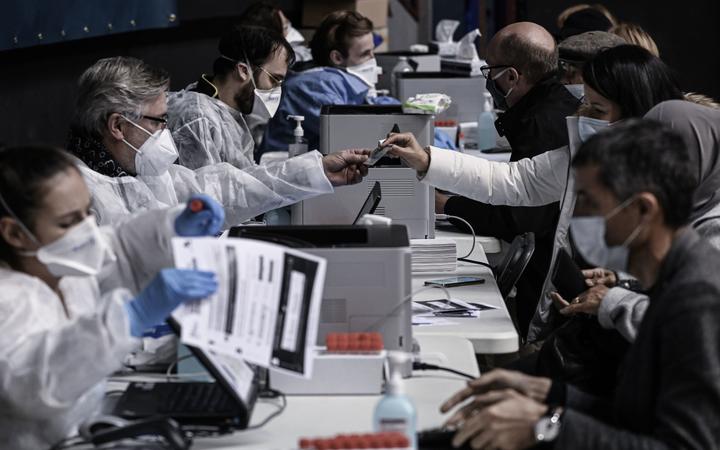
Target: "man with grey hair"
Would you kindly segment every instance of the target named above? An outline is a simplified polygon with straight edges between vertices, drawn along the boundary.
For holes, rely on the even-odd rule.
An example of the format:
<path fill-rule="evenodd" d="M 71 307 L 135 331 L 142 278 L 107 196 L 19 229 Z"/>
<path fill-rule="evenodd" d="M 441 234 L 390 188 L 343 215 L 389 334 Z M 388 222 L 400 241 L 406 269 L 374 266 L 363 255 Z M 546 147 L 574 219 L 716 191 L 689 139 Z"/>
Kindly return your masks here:
<path fill-rule="evenodd" d="M 358 183 L 367 172 L 362 163 L 368 158 L 364 152 L 350 150 L 324 157 L 315 151 L 284 162 L 238 169 L 227 163 L 213 164 L 194 170 L 174 164 L 179 155 L 167 126 L 167 104 L 168 74 L 135 58 L 116 57 L 99 60 L 82 74 L 79 81 L 79 95 L 76 114 L 67 149 L 86 164 L 80 167 L 93 196 L 93 207 L 100 224 L 116 223 L 139 211 L 173 206 L 185 201 L 193 194 L 201 192 L 210 195 L 222 203 L 226 211 L 226 227 L 238 224 L 264 212 L 333 191 L 333 186 Z"/>
<path fill-rule="evenodd" d="M 495 123 L 498 133 L 507 138 L 511 146 L 511 161 L 518 161 L 566 146 L 569 142 L 565 117 L 574 114 L 580 103 L 557 79 L 558 50 L 551 34 L 539 25 L 528 22 L 520 22 L 505 26 L 490 41 L 486 55 L 487 65 L 480 69 L 487 80 L 486 87 L 493 97 L 498 108 L 504 110 Z M 470 222 L 478 234 L 495 236 L 509 242 L 516 236 L 526 232 L 534 232 L 536 240 L 535 253 L 517 285 L 517 301 L 516 318 L 520 334 L 524 336 L 535 311 L 549 267 L 560 206 L 557 201 L 546 206 L 528 207 L 513 207 L 483 203 L 460 196 L 437 196 L 436 212 L 461 217 Z"/>
<path fill-rule="evenodd" d="M 585 63 L 593 58 L 602 49 L 615 47 L 626 43 L 624 39 L 612 33 L 600 31 L 590 31 L 580 34 L 571 36 L 562 41 L 558 44 L 559 56 L 559 74 L 561 81 L 570 92 L 577 98 L 581 100 L 584 98 L 584 88 L 582 75 L 582 71 Z"/>

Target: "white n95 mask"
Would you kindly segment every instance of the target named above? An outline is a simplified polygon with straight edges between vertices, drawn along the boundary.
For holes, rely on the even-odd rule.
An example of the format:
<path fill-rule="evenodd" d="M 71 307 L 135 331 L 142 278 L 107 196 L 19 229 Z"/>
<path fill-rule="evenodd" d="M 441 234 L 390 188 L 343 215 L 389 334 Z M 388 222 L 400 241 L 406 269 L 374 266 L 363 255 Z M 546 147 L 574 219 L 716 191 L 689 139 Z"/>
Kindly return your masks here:
<path fill-rule="evenodd" d="M 354 74 L 363 80 L 369 87 L 374 88 L 377 83 L 379 74 L 381 70 L 378 66 L 375 58 L 372 58 L 367 61 L 357 65 L 346 67 L 347 72 Z"/>
<path fill-rule="evenodd" d="M 51 243 L 41 247 L 37 251 L 21 252 L 25 256 L 34 256 L 47 267 L 49 272 L 57 277 L 70 276 L 93 276 L 99 273 L 107 256 L 114 258 L 105 239 L 96 223 L 96 219 L 93 215 L 89 215 L 81 222 L 71 228 L 60 238 Z M 37 243 L 37 239 L 26 229 L 25 230 Z"/>
<path fill-rule="evenodd" d="M 250 75 L 250 79 L 253 85 L 255 98 L 251 115 L 256 115 L 268 120 L 272 118 L 278 110 L 282 94 L 282 87 L 278 86 L 270 89 L 258 89 L 257 85 L 254 79 L 254 72 L 251 67 L 249 61 L 244 64 L 248 67 Z M 273 76 L 268 73 L 268 77 L 272 77 Z M 262 67 L 259 68 L 263 71 Z"/>
<path fill-rule="evenodd" d="M 282 88 L 280 86 L 267 90 L 254 89 L 255 97 L 255 101 L 254 101 L 252 114 L 257 115 L 266 119 L 271 119 L 278 110 L 282 94 Z"/>
<path fill-rule="evenodd" d="M 578 131 L 581 142 L 585 142 L 591 137 L 598 132 L 606 128 L 610 125 L 610 122 L 606 120 L 595 119 L 590 117 L 580 116 L 578 120 Z"/>
<path fill-rule="evenodd" d="M 122 141 L 136 152 L 135 159 L 135 170 L 137 175 L 157 176 L 165 173 L 173 163 L 177 160 L 179 155 L 174 143 L 171 133 L 168 129 L 161 130 L 151 133 L 141 126 L 126 118 L 124 119 L 150 136 L 138 149 L 124 139 Z"/>

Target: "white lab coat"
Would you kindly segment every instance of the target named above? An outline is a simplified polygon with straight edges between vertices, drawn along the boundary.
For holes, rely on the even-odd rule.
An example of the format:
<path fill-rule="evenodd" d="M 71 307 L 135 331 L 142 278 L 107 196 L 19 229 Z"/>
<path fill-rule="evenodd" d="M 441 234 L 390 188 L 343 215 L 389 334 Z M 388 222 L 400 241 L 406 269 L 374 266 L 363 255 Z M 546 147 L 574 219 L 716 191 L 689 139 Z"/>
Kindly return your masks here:
<path fill-rule="evenodd" d="M 577 128 L 578 117 L 567 117 L 569 145 L 564 147 L 540 154 L 531 159 L 527 158 L 510 163 L 490 161 L 452 151 L 431 147 L 431 159 L 429 168 L 422 181 L 436 187 L 489 204 L 515 206 L 540 206 L 560 201 L 560 214 L 554 236 L 554 243 L 550 266 L 553 267 L 559 249 L 569 247 L 568 232 L 576 198 L 574 190 L 574 176 L 570 163 L 580 144 Z M 544 281 L 543 294 L 539 300 L 537 310 L 528 330 L 528 341 L 532 342 L 544 338 L 548 332 L 552 330 L 552 321 L 555 310 L 550 299 L 545 294 L 554 289 L 551 280 L 551 270 Z"/>
<path fill-rule="evenodd" d="M 488 204 L 518 206 L 540 206 L 559 201 L 564 192 L 569 162 L 569 149 L 565 147 L 542 153 L 531 159 L 526 158 L 510 163 L 493 161 L 449 150 L 431 147 L 431 164 L 422 181 L 440 189 L 449 191 Z"/>
<path fill-rule="evenodd" d="M 257 215 L 319 195 L 333 192 L 333 187 L 325 175 L 320 154 L 314 151 L 287 160 L 260 166 L 250 166 L 241 170 L 227 163 L 214 164 L 194 170 L 175 164 L 162 176 L 138 176 L 108 177 L 92 170 L 82 163 L 78 164 L 93 197 L 93 208 L 101 225 L 115 224 L 127 219 L 129 215 L 146 210 L 170 207 L 187 201 L 192 194 L 204 193 L 212 197 L 224 206 L 226 215 L 225 228 L 239 224 Z"/>
<path fill-rule="evenodd" d="M 17 450 L 46 448 L 75 431 L 78 424 L 98 412 L 105 389 L 104 379 L 120 367 L 123 359 L 136 341 L 130 336 L 128 318 L 123 305 L 161 268 L 167 266 L 171 258 L 170 239 L 175 233 L 170 225 L 178 212 L 165 210 L 152 212 L 133 219 L 117 229 L 102 228 L 117 258 L 115 262 L 108 261 L 100 277 L 63 277 L 59 285 L 67 310 L 67 315 L 59 296 L 39 279 L 11 269 L 6 265 L 0 266 L 0 372 L 0 448 Z M 100 286 L 127 286 L 131 289 L 104 289 Z"/>

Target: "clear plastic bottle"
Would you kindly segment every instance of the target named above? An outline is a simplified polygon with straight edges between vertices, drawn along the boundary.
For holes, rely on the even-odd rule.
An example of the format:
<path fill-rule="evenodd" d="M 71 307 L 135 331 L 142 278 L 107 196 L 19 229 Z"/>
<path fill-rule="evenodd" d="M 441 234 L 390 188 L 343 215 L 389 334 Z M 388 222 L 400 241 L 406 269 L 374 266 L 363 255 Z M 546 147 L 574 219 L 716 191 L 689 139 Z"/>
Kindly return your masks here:
<path fill-rule="evenodd" d="M 304 116 L 294 115 L 288 115 L 287 120 L 296 120 L 296 126 L 293 131 L 293 135 L 294 137 L 293 142 L 288 145 L 288 150 L 290 158 L 306 153 L 308 150 L 308 145 L 307 141 L 304 137 L 304 131 L 302 127 L 302 123 L 305 119 Z"/>
<path fill-rule="evenodd" d="M 483 110 L 478 117 L 477 130 L 477 148 L 480 150 L 484 150 L 494 148 L 496 145 L 496 141 L 495 116 L 493 110 L 493 102 L 491 94 L 488 92 L 484 92 L 484 99 Z"/>
<path fill-rule="evenodd" d="M 407 56 L 400 56 L 397 63 L 393 68 L 391 74 L 391 87 L 393 96 L 398 97 L 399 87 L 397 83 L 397 73 L 412 72 L 414 71 L 411 65 L 409 64 Z"/>
<path fill-rule="evenodd" d="M 375 408 L 373 423 L 375 432 L 399 432 L 405 434 L 410 441 L 412 449 L 417 449 L 416 429 L 417 415 L 415 407 L 411 400 L 405 394 L 401 370 L 405 361 L 407 361 L 408 355 L 401 352 L 389 352 L 388 357 L 390 376 L 386 383 L 385 394 Z"/>

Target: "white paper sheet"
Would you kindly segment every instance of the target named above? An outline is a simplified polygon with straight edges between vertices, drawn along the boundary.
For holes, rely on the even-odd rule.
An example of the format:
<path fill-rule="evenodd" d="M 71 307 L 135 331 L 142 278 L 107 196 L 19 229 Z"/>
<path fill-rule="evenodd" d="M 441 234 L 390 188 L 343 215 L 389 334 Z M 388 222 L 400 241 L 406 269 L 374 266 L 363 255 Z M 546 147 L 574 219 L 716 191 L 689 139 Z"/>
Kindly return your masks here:
<path fill-rule="evenodd" d="M 211 238 L 173 238 L 173 245 L 176 266 L 180 268 L 194 268 L 216 272 L 220 289 L 211 298 L 181 306 L 172 315 L 182 326 L 181 339 L 183 343 L 264 367 L 270 367 L 310 376 L 312 366 L 311 349 L 315 343 L 326 268 L 324 259 L 278 245 L 250 239 L 231 238 L 219 240 Z"/>

